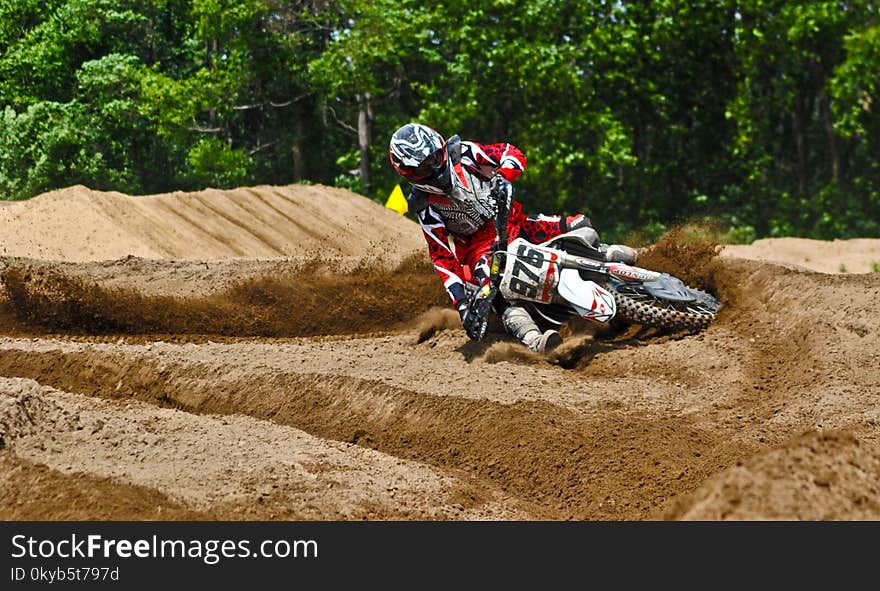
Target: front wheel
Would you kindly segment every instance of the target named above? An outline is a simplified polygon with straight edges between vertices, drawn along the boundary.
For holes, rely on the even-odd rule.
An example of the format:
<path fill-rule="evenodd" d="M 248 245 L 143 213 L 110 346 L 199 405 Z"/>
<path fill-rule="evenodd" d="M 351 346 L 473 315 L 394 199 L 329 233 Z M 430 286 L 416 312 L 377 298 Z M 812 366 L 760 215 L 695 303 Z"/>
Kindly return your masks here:
<path fill-rule="evenodd" d="M 618 316 L 630 322 L 653 327 L 674 330 L 687 330 L 693 332 L 698 332 L 708 327 L 715 317 L 721 303 L 710 294 L 690 288 L 686 288 L 695 296 L 692 302 L 671 301 L 645 293 L 632 292 L 626 293 L 617 290 L 613 290 Z"/>

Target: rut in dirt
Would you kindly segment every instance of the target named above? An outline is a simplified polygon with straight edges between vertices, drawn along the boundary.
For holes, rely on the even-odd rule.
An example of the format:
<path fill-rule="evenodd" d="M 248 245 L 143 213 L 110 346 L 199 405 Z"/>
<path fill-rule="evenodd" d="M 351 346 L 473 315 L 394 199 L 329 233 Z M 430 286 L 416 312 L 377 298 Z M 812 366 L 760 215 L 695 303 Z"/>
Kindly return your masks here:
<path fill-rule="evenodd" d="M 378 381 L 331 375 L 281 372 L 238 380 L 225 379 L 222 367 L 193 367 L 92 351 L 73 353 L 54 351 L 38 353 L 6 349 L 0 359 L 0 374 L 31 377 L 59 389 L 117 400 L 135 399 L 196 413 L 226 414 L 235 413 L 293 426 L 319 437 L 366 446 L 395 456 L 473 475 L 533 506 L 535 517 L 550 519 L 645 519 L 662 512 L 665 502 L 683 488 L 693 489 L 712 472 L 748 452 L 681 417 L 642 416 L 613 409 L 588 417 L 546 402 L 501 403 L 419 393 Z"/>
<path fill-rule="evenodd" d="M 315 261 L 276 275 L 259 276 L 236 282 L 221 291 L 198 297 L 146 295 L 134 288 L 108 287 L 65 272 L 50 265 L 8 263 L 0 272 L 0 286 L 6 297 L 0 301 L 0 329 L 12 333 L 66 333 L 96 335 L 164 334 L 169 335 L 212 335 L 242 337 L 296 337 L 400 330 L 419 314 L 433 307 L 447 304 L 447 298 L 432 269 L 421 256 L 412 256 L 392 270 L 367 265 L 356 271 L 338 271 L 325 261 Z"/>

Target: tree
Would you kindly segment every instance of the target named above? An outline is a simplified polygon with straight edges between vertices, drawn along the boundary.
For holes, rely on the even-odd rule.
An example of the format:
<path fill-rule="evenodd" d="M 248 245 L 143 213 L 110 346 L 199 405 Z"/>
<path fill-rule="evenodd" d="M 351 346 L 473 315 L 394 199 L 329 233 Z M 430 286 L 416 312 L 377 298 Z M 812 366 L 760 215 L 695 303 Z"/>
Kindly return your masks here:
<path fill-rule="evenodd" d="M 386 151 L 390 128 L 395 128 L 404 122 L 399 108 L 411 101 L 419 85 L 425 83 L 441 59 L 431 43 L 429 15 L 420 2 L 381 0 L 346 0 L 341 2 L 333 33 L 326 49 L 309 64 L 310 79 L 321 91 L 326 118 L 348 134 L 356 148 L 358 168 L 357 183 L 350 186 L 368 194 L 374 190 L 372 179 L 376 174 L 389 179 Z M 339 163 L 352 163 L 352 151 L 340 156 Z M 381 132 L 376 135 L 377 121 Z M 377 196 L 388 193 L 380 190 Z"/>
<path fill-rule="evenodd" d="M 848 31 L 860 27 L 873 3 L 857 2 L 785 2 L 777 0 L 751 0 L 738 3 L 738 23 L 735 49 L 739 63 L 739 91 L 729 107 L 730 117 L 737 124 L 738 134 L 731 151 L 747 179 L 734 202 L 741 205 L 744 213 L 755 225 L 761 235 L 788 235 L 797 231 L 827 238 L 841 236 L 841 194 L 850 183 L 833 114 L 835 110 L 829 88 L 832 75 L 845 56 L 843 41 Z"/>

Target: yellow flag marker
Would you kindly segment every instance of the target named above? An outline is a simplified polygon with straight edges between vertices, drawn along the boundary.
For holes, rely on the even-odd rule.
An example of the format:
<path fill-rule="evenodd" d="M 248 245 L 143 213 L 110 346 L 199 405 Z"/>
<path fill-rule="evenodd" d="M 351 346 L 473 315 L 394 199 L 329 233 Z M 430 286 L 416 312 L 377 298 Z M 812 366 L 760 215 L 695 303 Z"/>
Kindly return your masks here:
<path fill-rule="evenodd" d="M 385 205 L 385 207 L 392 209 L 402 215 L 408 211 L 407 202 L 399 185 L 395 185 Z"/>

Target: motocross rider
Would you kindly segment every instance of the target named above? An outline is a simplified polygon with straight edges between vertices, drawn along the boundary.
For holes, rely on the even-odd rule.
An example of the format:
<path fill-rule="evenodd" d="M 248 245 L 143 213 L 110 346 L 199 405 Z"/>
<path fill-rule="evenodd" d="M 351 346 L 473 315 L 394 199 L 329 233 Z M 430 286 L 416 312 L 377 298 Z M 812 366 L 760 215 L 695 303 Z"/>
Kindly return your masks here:
<path fill-rule="evenodd" d="M 408 123 L 395 131 L 390 139 L 389 156 L 394 169 L 413 186 L 407 198 L 408 210 L 415 214 L 426 238 L 430 256 L 447 291 L 465 326 L 469 302 L 465 283 L 480 287 L 489 281 L 489 261 L 498 236 L 494 221 L 498 208 L 496 196 L 506 199 L 509 204 L 507 233 L 510 241 L 520 236 L 532 243 L 540 243 L 572 230 L 592 226 L 589 218 L 581 214 L 566 216 L 525 215 L 520 202 L 512 199 L 512 183 L 525 171 L 526 159 L 522 151 L 509 143 L 484 144 L 462 140 L 455 134 L 447 141 L 434 129 L 418 123 Z M 498 295 L 493 304 L 506 330 L 532 351 L 545 354 L 563 341 L 556 330 L 541 331 L 525 308 Z M 607 259 L 632 264 L 635 259 L 635 251 L 627 246 L 602 244 L 600 248 Z"/>

